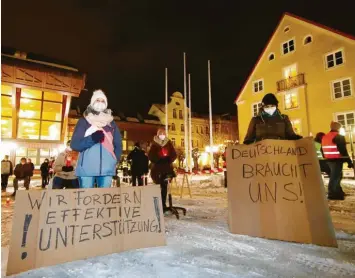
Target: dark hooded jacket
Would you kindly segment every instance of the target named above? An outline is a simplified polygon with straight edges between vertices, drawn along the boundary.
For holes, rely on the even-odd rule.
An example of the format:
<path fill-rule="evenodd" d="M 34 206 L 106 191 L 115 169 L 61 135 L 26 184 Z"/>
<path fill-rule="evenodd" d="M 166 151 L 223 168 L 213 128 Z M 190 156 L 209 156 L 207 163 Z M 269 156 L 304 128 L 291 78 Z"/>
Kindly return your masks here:
<path fill-rule="evenodd" d="M 266 139 L 294 140 L 302 138 L 302 136 L 296 134 L 293 129 L 292 125 L 287 115 L 281 114 L 278 108 L 272 116 L 263 111 L 259 112 L 258 116 L 253 117 L 249 125 L 248 130 L 243 143 L 246 144 L 250 144 Z"/>
<path fill-rule="evenodd" d="M 160 177 L 163 175 L 174 175 L 174 170 L 172 164 L 177 158 L 176 152 L 170 140 L 166 137 L 162 142 L 156 135 L 152 144 L 148 154 L 148 157 L 151 162 L 151 176 L 155 184 L 160 184 L 161 182 Z"/>

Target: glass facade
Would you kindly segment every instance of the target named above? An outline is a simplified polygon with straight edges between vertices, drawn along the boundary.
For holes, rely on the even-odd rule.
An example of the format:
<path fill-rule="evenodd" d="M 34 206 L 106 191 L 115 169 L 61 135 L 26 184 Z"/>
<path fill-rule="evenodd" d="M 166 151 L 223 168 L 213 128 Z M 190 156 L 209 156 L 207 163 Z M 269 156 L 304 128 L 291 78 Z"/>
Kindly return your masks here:
<path fill-rule="evenodd" d="M 12 121 L 13 105 L 12 107 L 13 99 L 12 93 L 14 89 L 10 86 L 5 85 L 1 85 L 1 138 L 11 138 L 12 136 Z"/>

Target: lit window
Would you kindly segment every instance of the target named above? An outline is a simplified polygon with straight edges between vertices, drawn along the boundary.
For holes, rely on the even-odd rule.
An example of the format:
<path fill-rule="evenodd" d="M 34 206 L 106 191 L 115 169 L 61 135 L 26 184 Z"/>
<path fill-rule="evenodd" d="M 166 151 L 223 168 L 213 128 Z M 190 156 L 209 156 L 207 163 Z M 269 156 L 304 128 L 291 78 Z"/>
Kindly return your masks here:
<path fill-rule="evenodd" d="M 40 100 L 36 100 L 24 98 L 21 98 L 20 103 L 20 107 L 19 116 L 20 118 L 35 119 L 40 119 L 41 113 L 41 109 L 42 103 Z"/>
<path fill-rule="evenodd" d="M 61 94 L 49 92 L 44 92 L 44 100 L 46 100 L 58 102 L 62 102 L 63 98 L 63 96 Z"/>
<path fill-rule="evenodd" d="M 9 118 L 2 117 L 1 120 L 1 138 L 11 138 L 12 136 L 12 120 L 13 119 Z"/>
<path fill-rule="evenodd" d="M 184 132 L 184 124 L 181 124 L 181 132 Z"/>
<path fill-rule="evenodd" d="M 5 85 L 1 85 L 1 94 L 3 95 L 7 95 L 12 96 L 12 94 L 13 88 L 11 86 Z"/>
<path fill-rule="evenodd" d="M 6 96 L 2 95 L 1 98 L 1 116 L 13 117 L 12 116 L 12 97 L 10 96 Z"/>
<path fill-rule="evenodd" d="M 183 119 L 183 117 L 182 110 L 179 110 L 179 119 Z"/>
<path fill-rule="evenodd" d="M 258 115 L 259 111 L 262 106 L 262 104 L 263 103 L 260 102 L 252 104 L 252 113 L 253 117 L 256 117 Z"/>
<path fill-rule="evenodd" d="M 263 81 L 262 79 L 260 80 L 254 81 L 253 84 L 253 91 L 254 93 L 263 91 Z"/>
<path fill-rule="evenodd" d="M 290 40 L 282 44 L 282 48 L 283 54 L 286 54 L 294 51 L 295 49 L 295 44 L 293 39 L 291 40 Z"/>
<path fill-rule="evenodd" d="M 40 127 L 40 122 L 41 121 L 37 120 L 19 119 L 18 134 L 18 138 L 23 139 L 39 139 Z"/>
<path fill-rule="evenodd" d="M 293 120 L 291 120 L 291 122 L 293 129 L 295 133 L 300 135 L 301 133 L 301 120 L 297 119 Z"/>
<path fill-rule="evenodd" d="M 21 90 L 21 97 L 27 98 L 38 99 L 42 99 L 42 91 L 28 89 L 26 88 L 25 88 Z"/>
<path fill-rule="evenodd" d="M 39 164 L 37 160 L 37 157 L 38 149 L 30 148 L 20 147 L 16 149 L 15 157 L 16 155 L 15 161 L 16 165 L 18 163 L 20 163 L 21 158 L 29 158 L 33 164 L 38 166 Z M 50 156 L 46 157 L 44 158 L 50 158 L 48 157 Z"/>
<path fill-rule="evenodd" d="M 326 55 L 326 66 L 328 69 L 331 68 L 335 67 L 339 65 L 343 64 L 343 52 L 341 51 L 337 51 Z"/>
<path fill-rule="evenodd" d="M 173 118 L 177 118 L 176 111 L 176 109 L 173 109 Z"/>
<path fill-rule="evenodd" d="M 349 111 L 351 112 L 337 113 L 336 116 L 336 121 L 343 125 L 342 126 L 346 128 L 347 127 L 355 124 L 355 111 Z"/>
<path fill-rule="evenodd" d="M 61 103 L 47 102 L 43 102 L 43 108 L 42 115 L 42 119 L 45 120 L 61 121 L 62 115 L 62 105 Z"/>
<path fill-rule="evenodd" d="M 55 122 L 46 121 L 42 121 L 41 132 L 41 139 L 44 140 L 60 140 L 60 136 L 61 130 L 60 131 L 61 125 L 61 123 Z"/>
<path fill-rule="evenodd" d="M 346 97 L 348 97 L 352 95 L 352 91 L 350 79 L 345 79 L 341 80 L 335 81 L 331 84 L 333 84 L 333 98 L 336 99 L 340 99 Z"/>
<path fill-rule="evenodd" d="M 293 109 L 298 107 L 299 105 L 298 95 L 297 92 L 291 92 L 289 93 L 285 93 L 284 99 L 285 101 L 285 110 L 289 109 Z"/>
<path fill-rule="evenodd" d="M 308 36 L 304 39 L 304 45 L 308 44 L 312 42 L 312 38 L 310 35 Z"/>
<path fill-rule="evenodd" d="M 275 56 L 272 52 L 269 56 L 268 60 L 269 58 L 269 62 L 270 61 L 275 59 Z"/>

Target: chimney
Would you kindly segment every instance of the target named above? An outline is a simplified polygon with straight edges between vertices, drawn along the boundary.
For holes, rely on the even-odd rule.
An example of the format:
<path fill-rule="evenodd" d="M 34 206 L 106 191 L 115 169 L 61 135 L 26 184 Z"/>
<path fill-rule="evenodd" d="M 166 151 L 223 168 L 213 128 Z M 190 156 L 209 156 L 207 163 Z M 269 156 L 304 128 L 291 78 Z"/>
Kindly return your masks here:
<path fill-rule="evenodd" d="M 20 51 L 16 51 L 14 55 L 15 57 L 23 59 L 27 59 L 27 53 L 25 52 Z"/>

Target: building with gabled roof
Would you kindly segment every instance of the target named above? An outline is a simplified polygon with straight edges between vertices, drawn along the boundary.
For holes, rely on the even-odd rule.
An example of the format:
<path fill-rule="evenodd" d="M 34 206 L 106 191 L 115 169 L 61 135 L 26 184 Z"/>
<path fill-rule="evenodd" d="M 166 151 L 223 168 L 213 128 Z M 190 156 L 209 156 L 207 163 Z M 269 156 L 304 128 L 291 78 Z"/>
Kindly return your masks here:
<path fill-rule="evenodd" d="M 314 135 L 318 132 L 328 132 L 331 120 L 340 122 L 348 133 L 354 128 L 355 120 L 355 37 L 289 13 L 285 13 L 279 23 L 260 56 L 236 99 L 240 140 L 244 139 L 250 120 L 254 116 L 258 113 L 263 96 L 270 92 L 275 93 L 279 101 L 279 110 L 289 116 L 296 132 L 304 136 Z"/>

